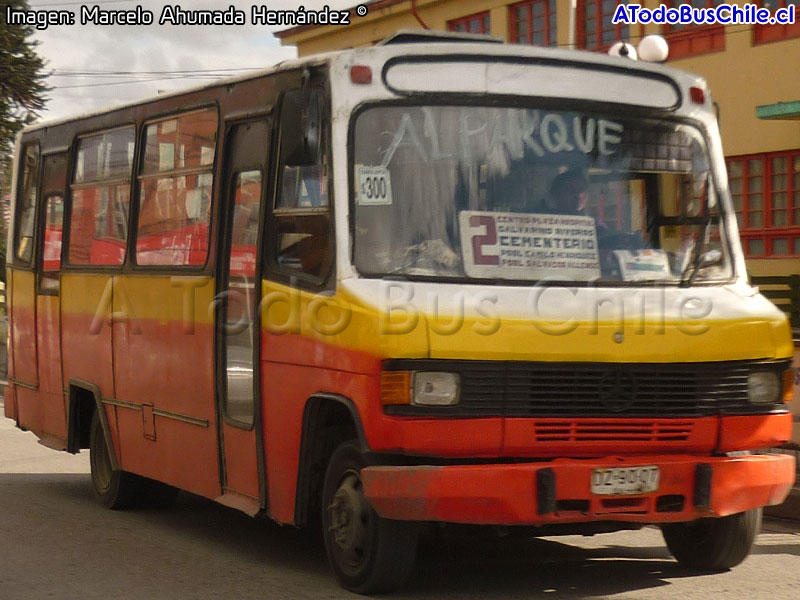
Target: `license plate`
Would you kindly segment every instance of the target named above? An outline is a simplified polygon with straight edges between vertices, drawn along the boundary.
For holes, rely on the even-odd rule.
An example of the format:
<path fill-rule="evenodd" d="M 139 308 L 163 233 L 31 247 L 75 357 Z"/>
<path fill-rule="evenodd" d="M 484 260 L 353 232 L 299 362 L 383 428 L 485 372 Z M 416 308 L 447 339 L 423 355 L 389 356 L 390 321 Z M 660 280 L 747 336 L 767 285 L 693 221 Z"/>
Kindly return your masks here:
<path fill-rule="evenodd" d="M 660 475 L 659 466 L 641 466 L 639 467 L 609 468 L 602 468 L 594 469 L 591 480 L 591 492 L 596 495 L 629 495 L 649 493 L 657 490 L 659 486 Z"/>

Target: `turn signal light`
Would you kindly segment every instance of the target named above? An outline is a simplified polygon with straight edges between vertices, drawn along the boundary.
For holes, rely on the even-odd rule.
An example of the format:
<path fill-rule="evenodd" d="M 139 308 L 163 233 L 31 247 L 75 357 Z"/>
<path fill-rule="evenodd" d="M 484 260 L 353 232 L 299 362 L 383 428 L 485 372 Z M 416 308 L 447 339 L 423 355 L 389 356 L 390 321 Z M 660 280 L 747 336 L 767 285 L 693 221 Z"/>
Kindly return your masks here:
<path fill-rule="evenodd" d="M 788 404 L 792 401 L 794 388 L 794 369 L 788 369 L 782 373 L 782 399 L 783 403 Z"/>
<path fill-rule="evenodd" d="M 409 405 L 411 402 L 411 372 L 407 371 L 385 371 L 381 373 L 380 388 L 380 396 L 382 405 Z"/>

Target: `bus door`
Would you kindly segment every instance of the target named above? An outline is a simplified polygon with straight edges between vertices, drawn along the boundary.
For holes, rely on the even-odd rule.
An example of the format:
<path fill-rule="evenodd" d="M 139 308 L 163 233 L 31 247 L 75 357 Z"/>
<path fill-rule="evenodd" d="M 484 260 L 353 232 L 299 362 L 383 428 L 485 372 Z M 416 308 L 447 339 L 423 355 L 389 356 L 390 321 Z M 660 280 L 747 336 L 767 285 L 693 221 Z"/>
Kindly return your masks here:
<path fill-rule="evenodd" d="M 265 191 L 270 127 L 267 120 L 257 120 L 229 126 L 226 140 L 227 158 L 224 187 L 226 213 L 220 221 L 223 229 L 218 279 L 217 336 L 217 392 L 220 415 L 223 488 L 231 503 L 248 504 L 258 501 L 261 508 L 265 499 L 264 473 L 259 399 L 258 356 L 259 337 L 256 315 L 260 295 L 257 274 L 260 223 Z"/>
<path fill-rule="evenodd" d="M 40 227 L 41 250 L 38 254 L 36 309 L 36 346 L 38 354 L 39 398 L 42 408 L 42 431 L 61 440 L 61 448 L 66 437 L 67 415 L 62 383 L 61 356 L 60 274 L 64 205 L 64 193 L 66 185 L 67 153 L 60 153 L 43 157 Z"/>
<path fill-rule="evenodd" d="M 36 286 L 34 264 L 34 239 L 37 202 L 39 198 L 39 174 L 40 158 L 38 144 L 28 144 L 22 148 L 19 160 L 18 182 L 15 212 L 15 224 L 14 247 L 9 253 L 9 264 L 13 253 L 13 268 L 8 271 L 8 282 L 7 296 L 10 309 L 10 335 L 13 352 L 9 355 L 8 378 L 14 385 L 14 397 L 6 399 L 14 404 L 13 411 L 20 426 L 36 431 L 41 429 L 42 416 L 38 396 L 39 385 L 36 342 Z M 5 414 L 12 412 L 8 406 Z"/>

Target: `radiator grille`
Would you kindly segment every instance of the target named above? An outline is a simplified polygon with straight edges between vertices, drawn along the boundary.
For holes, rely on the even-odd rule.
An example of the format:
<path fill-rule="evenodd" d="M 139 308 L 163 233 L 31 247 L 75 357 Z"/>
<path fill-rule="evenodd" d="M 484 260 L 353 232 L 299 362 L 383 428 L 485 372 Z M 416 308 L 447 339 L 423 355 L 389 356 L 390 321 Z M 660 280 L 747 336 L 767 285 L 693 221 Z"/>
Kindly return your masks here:
<path fill-rule="evenodd" d="M 744 361 L 709 363 L 567 363 L 423 360 L 396 360 L 386 362 L 389 370 L 429 370 L 459 372 L 461 380 L 460 402 L 457 406 L 436 408 L 408 406 L 387 407 L 387 413 L 402 414 L 477 417 L 485 416 L 575 418 L 595 417 L 628 418 L 668 418 L 697 417 L 724 414 L 750 414 L 786 411 L 782 404 L 755 406 L 748 402 L 747 378 L 751 372 L 771 370 L 778 374 L 789 367 L 789 361 Z M 652 433 L 625 430 L 623 435 L 648 435 Z M 671 435 L 658 429 L 653 435 Z"/>

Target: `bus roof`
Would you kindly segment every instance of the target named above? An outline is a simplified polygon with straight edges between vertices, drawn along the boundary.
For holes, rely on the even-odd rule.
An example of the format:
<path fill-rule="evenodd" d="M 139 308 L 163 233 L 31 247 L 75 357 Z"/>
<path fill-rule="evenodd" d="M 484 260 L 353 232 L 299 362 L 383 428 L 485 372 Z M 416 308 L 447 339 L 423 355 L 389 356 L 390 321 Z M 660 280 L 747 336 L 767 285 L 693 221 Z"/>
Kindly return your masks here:
<path fill-rule="evenodd" d="M 336 61 L 355 62 L 368 56 L 385 61 L 395 57 L 412 56 L 440 57 L 451 56 L 479 56 L 488 62 L 497 59 L 518 57 L 524 59 L 580 64 L 590 67 L 595 65 L 620 71 L 658 73 L 684 85 L 705 84 L 701 77 L 665 65 L 614 57 L 594 52 L 539 47 L 526 45 L 499 43 L 472 42 L 456 39 L 451 42 L 444 43 L 440 40 L 433 42 L 392 43 L 361 48 L 342 50 L 282 61 L 274 65 L 240 75 L 143 98 L 128 102 L 68 116 L 34 123 L 24 128 L 22 134 L 84 119 L 99 116 L 169 98 L 255 79 L 275 73 L 328 64 Z"/>

